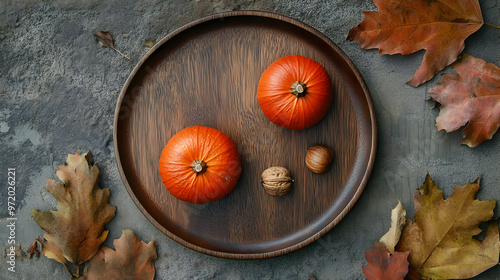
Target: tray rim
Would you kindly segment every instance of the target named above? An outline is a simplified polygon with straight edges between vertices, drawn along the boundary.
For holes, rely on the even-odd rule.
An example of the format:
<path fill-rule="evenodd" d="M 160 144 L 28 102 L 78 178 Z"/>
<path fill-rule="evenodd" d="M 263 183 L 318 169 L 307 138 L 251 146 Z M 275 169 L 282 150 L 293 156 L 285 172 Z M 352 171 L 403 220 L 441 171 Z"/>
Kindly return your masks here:
<path fill-rule="evenodd" d="M 123 86 L 118 97 L 114 113 L 113 130 L 113 139 L 115 159 L 120 176 L 129 195 L 143 215 L 160 231 L 178 243 L 188 248 L 205 254 L 223 258 L 234 259 L 261 259 L 283 255 L 295 251 L 308 245 L 317 240 L 338 224 L 347 214 L 352 208 L 360 196 L 369 180 L 375 161 L 377 146 L 377 130 L 376 119 L 372 97 L 364 79 L 358 69 L 347 55 L 328 37 L 316 29 L 300 21 L 290 17 L 273 12 L 249 10 L 237 11 L 221 12 L 197 19 L 178 28 L 171 32 L 154 45 L 141 59 L 133 69 Z M 370 118 L 371 132 L 372 130 L 370 153 L 365 172 L 356 191 L 339 214 L 329 224 L 319 231 L 298 243 L 285 248 L 268 252 L 258 253 L 236 253 L 217 251 L 205 248 L 187 241 L 174 234 L 154 219 L 145 209 L 135 195 L 126 177 L 120 158 L 118 146 L 117 132 L 120 110 L 126 93 L 130 84 L 143 65 L 153 53 L 165 43 L 179 34 L 193 27 L 209 21 L 231 17 L 237 17 L 240 16 L 250 16 L 268 18 L 283 21 L 303 29 L 317 37 L 326 43 L 340 55 L 352 70 L 362 89 L 366 100 Z"/>

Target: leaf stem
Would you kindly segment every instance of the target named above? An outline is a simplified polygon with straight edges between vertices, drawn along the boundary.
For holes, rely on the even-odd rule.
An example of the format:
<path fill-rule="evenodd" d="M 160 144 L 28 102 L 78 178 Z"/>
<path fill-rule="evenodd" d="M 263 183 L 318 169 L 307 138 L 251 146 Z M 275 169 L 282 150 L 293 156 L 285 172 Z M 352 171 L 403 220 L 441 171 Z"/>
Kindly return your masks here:
<path fill-rule="evenodd" d="M 495 28 L 500 29 L 500 26 L 498 26 L 485 22 L 484 24 L 491 27 Z"/>
<path fill-rule="evenodd" d="M 129 60 L 130 60 L 132 59 L 122 53 L 118 50 L 112 46 L 111 47 L 111 48 L 118 52 L 118 53 Z"/>
<path fill-rule="evenodd" d="M 80 265 L 77 265 L 76 277 L 80 277 Z"/>

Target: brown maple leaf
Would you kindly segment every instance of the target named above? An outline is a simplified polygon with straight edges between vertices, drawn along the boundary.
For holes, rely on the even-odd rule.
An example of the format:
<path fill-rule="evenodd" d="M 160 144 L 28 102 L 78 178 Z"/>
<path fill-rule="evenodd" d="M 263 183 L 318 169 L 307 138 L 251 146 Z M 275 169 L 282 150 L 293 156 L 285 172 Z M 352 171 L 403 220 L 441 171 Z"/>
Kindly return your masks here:
<path fill-rule="evenodd" d="M 478 181 L 461 186 L 456 186 L 451 196 L 444 201 L 442 193 L 428 175 L 415 196 L 415 208 L 414 221 L 408 219 L 396 249 L 400 251 L 411 251 L 408 258 L 412 271 L 427 279 L 464 279 L 473 277 L 498 264 L 500 249 L 498 222 L 494 222 L 489 225 L 482 242 L 473 237 L 481 232 L 479 224 L 491 219 L 496 202 L 491 200 L 481 201 L 473 199 L 479 188 Z"/>
<path fill-rule="evenodd" d="M 155 243 L 152 241 L 147 244 L 136 237 L 132 231 L 127 229 L 122 231 L 122 235 L 119 239 L 115 239 L 113 243 L 116 251 L 103 246 L 95 256 L 86 264 L 82 277 L 77 278 L 83 280 L 98 279 L 109 280 L 111 279 L 150 280 L 154 279 L 155 273 L 153 262 L 157 257 Z"/>
<path fill-rule="evenodd" d="M 67 265 L 67 260 L 78 266 L 91 258 L 97 251 L 108 235 L 108 230 L 104 230 L 104 225 L 114 217 L 117 208 L 108 204 L 108 199 L 110 194 L 109 189 L 99 189 L 99 169 L 97 164 L 92 165 L 92 158 L 90 152 L 81 155 L 79 150 L 75 155 L 69 154 L 65 165 L 59 165 L 56 173 L 61 182 L 57 182 L 51 179 L 47 179 L 47 190 L 58 200 L 57 211 L 40 211 L 32 209 L 33 219 L 46 232 L 44 236 L 37 239 L 41 245 L 43 254 L 65 265 L 68 271 L 72 274 Z"/>
<path fill-rule="evenodd" d="M 439 130 L 443 129 L 448 132 L 454 131 L 467 124 L 461 133 L 464 137 L 462 144 L 466 144 L 470 147 L 474 147 L 491 138 L 498 129 L 500 125 L 500 68 L 483 60 L 467 55 L 463 55 L 461 59 L 454 63 L 452 67 L 457 71 L 458 75 L 450 74 L 444 74 L 441 81 L 433 88 L 429 90 L 430 97 L 440 104 L 440 111 L 439 115 L 436 119 L 436 125 Z"/>
<path fill-rule="evenodd" d="M 429 80 L 438 72 L 455 61 L 464 48 L 464 40 L 483 25 L 483 20 L 478 0 L 441 0 L 437 1 L 423 0 L 372 0 L 380 11 L 364 11 L 364 19 L 358 26 L 350 30 L 347 39 L 359 42 L 364 49 L 378 48 L 380 54 L 400 54 L 407 55 L 423 49 L 426 50 L 422 63 L 415 75 L 407 84 L 415 87 Z"/>
<path fill-rule="evenodd" d="M 375 242 L 370 250 L 365 251 L 365 257 L 368 262 L 367 266 L 363 267 L 363 273 L 368 280 L 395 280 L 404 279 L 408 272 L 409 263 L 408 263 L 407 259 L 409 252 L 395 252 L 391 255 L 386 249 L 386 247 L 383 243 Z"/>

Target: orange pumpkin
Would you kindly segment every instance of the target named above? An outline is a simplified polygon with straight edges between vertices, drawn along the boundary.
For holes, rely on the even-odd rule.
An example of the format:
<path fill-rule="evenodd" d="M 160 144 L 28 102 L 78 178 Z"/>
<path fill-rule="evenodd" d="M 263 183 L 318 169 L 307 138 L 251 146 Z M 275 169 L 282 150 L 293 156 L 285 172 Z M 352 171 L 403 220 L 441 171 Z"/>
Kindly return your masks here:
<path fill-rule="evenodd" d="M 313 60 L 299 55 L 291 55 L 279 59 L 272 63 L 262 74 L 259 82 L 257 96 L 258 102 L 263 112 L 270 121 L 285 128 L 299 130 L 305 129 L 310 127 L 321 120 L 327 113 L 331 105 L 333 97 L 331 81 L 326 71 L 320 64 Z"/>
<path fill-rule="evenodd" d="M 162 181 L 170 193 L 177 198 L 189 202 L 199 204 L 215 201 L 227 195 L 236 185 L 241 172 L 241 164 L 239 154 L 235 145 L 229 137 L 223 133 L 213 128 L 201 126 L 194 126 L 183 129 L 172 137 L 164 148 L 159 161 L 159 171 Z"/>

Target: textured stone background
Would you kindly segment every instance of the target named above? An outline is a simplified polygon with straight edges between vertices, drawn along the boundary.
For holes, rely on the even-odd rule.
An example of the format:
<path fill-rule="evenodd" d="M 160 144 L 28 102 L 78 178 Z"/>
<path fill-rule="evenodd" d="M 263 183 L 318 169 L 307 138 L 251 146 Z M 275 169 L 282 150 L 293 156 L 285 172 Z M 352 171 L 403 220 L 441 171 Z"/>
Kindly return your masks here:
<path fill-rule="evenodd" d="M 102 171 L 101 186 L 111 188 L 110 204 L 118 206 L 117 215 L 106 227 L 111 230 L 105 245 L 112 246 L 112 240 L 121 236 L 121 229 L 131 228 L 141 240 L 157 242 L 156 279 L 308 279 L 312 274 L 318 279 L 363 279 L 361 266 L 366 264 L 363 252 L 390 227 L 390 209 L 401 201 L 411 217 L 413 213 L 413 193 L 422 184 L 428 171 L 448 197 L 454 186 L 481 178 L 480 199 L 500 200 L 500 132 L 491 140 L 474 149 L 459 145 L 461 138 L 460 132 L 448 133 L 438 132 L 434 125 L 438 111 L 428 99 L 427 90 L 439 80 L 439 75 L 425 85 L 415 88 L 405 85 L 419 66 L 423 52 L 407 56 L 389 56 L 361 49 L 359 44 L 344 40 L 348 32 L 362 20 L 362 10 L 376 10 L 370 0 L 293 1 L 275 0 L 231 1 L 227 0 L 159 1 L 121 1 L 73 0 L 66 1 L 0 0 L 0 187 L 0 242 L 2 250 L 7 245 L 6 212 L 7 168 L 14 167 L 17 173 L 17 242 L 25 249 L 43 232 L 31 218 L 30 209 L 48 210 L 55 208 L 56 202 L 45 190 L 46 178 L 55 178 L 56 166 L 64 162 L 68 153 L 73 153 L 78 149 L 91 150 Z M 114 157 L 112 134 L 114 109 L 122 86 L 135 65 L 147 51 L 143 40 L 159 40 L 181 26 L 206 15 L 229 10 L 258 10 L 275 12 L 301 20 L 324 33 L 342 48 L 360 70 L 366 81 L 373 97 L 379 130 L 377 160 L 370 180 L 358 202 L 341 223 L 317 241 L 302 249 L 283 256 L 261 260 L 228 260 L 205 255 L 183 247 L 165 236 L 146 219 L 131 200 L 119 176 Z M 5 258 L 0 264 L 0 279 L 69 279 L 65 269 L 54 261 L 41 257 L 38 261 L 25 259 L 17 262 L 16 273 L 8 273 Z M 500 66 L 500 31 L 485 26 L 466 40 L 466 52 Z M 485 21 L 500 26 L 500 0 L 479 0 Z M 128 61 L 109 48 L 100 48 L 92 34 L 98 31 L 109 31 L 114 37 L 116 47 L 135 61 Z M 498 266 L 483 274 L 476 279 L 500 279 Z M 496 209 L 495 218 L 500 216 Z"/>

